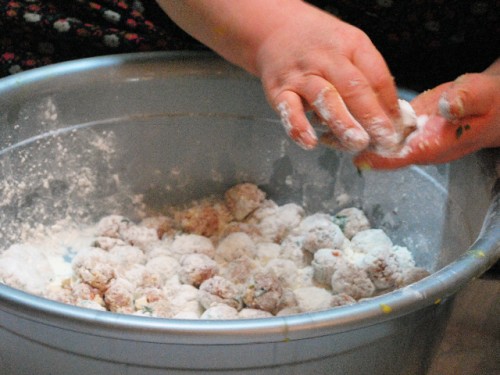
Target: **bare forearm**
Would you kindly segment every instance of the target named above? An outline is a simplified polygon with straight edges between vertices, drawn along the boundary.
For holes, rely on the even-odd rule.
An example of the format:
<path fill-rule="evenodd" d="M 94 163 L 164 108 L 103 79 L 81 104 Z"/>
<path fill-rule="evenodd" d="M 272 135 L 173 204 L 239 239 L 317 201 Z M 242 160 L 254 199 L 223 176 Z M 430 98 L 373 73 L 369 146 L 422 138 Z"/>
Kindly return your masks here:
<path fill-rule="evenodd" d="M 228 60 L 254 74 L 258 74 L 256 64 L 256 56 L 260 46 L 270 34 L 284 23 L 290 21 L 290 17 L 299 17 L 298 8 L 308 5 L 299 0 L 156 0 L 173 21 L 195 38 Z"/>
<path fill-rule="evenodd" d="M 391 118 L 398 117 L 397 93 L 394 81 L 383 58 L 365 33 L 333 16 L 301 0 L 157 0 L 173 21 L 190 34 L 228 60 L 260 78 L 269 102 L 280 115 L 287 134 L 302 147 L 309 149 L 317 145 L 318 139 L 305 113 L 312 108 L 331 130 L 334 138 L 347 150 L 354 152 L 364 149 L 371 143 L 384 148 L 393 147 L 399 139 Z"/>

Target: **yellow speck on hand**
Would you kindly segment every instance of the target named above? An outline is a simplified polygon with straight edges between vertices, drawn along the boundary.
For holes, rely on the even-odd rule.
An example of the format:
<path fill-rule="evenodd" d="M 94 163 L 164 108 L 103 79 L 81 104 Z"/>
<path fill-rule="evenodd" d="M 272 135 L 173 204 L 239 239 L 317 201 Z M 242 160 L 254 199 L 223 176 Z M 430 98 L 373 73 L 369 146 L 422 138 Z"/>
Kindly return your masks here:
<path fill-rule="evenodd" d="M 383 312 L 387 314 L 391 313 L 392 311 L 392 307 L 388 306 L 390 305 L 384 304 L 380 304 L 380 306 Z"/>
<path fill-rule="evenodd" d="M 359 164 L 358 163 L 357 167 L 359 171 L 370 171 L 372 169 L 371 165 L 367 162 L 363 162 Z"/>
<path fill-rule="evenodd" d="M 227 34 L 227 30 L 225 27 L 221 26 L 217 26 L 213 28 L 212 29 L 212 37 L 213 41 L 217 42 L 223 39 Z"/>
<path fill-rule="evenodd" d="M 218 27 L 214 27 L 213 30 L 214 34 L 216 34 L 218 36 L 224 36 L 227 32 L 227 31 L 224 27 L 220 26 L 216 26 Z"/>

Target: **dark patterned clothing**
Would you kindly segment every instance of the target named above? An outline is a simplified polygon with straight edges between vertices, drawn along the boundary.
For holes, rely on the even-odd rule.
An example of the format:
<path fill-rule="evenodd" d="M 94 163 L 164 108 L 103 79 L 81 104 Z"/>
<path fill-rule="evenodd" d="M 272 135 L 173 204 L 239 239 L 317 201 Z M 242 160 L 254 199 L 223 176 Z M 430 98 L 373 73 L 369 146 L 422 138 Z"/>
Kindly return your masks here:
<path fill-rule="evenodd" d="M 347 22 L 358 27 L 367 33 L 386 60 L 398 83 L 419 90 L 433 87 L 440 83 L 451 81 L 461 74 L 468 72 L 478 72 L 484 70 L 500 56 L 500 0 L 315 0 L 315 4 L 335 14 Z"/>
<path fill-rule="evenodd" d="M 6 1 L 0 0 L 0 76 L 11 74 L 24 70 L 57 62 L 106 54 L 143 51 L 164 50 L 198 49 L 202 47 L 170 21 L 153 0 L 140 1 L 132 0 L 53 0 L 49 1 L 29 0 Z"/>
<path fill-rule="evenodd" d="M 365 31 L 386 59 L 399 84 L 419 90 L 450 80 L 465 72 L 482 70 L 492 63 L 500 54 L 500 0 L 318 0 L 310 2 L 334 14 Z M 0 0 L 0 77 L 43 65 L 79 58 L 108 54 L 141 51 L 200 49 L 204 48 L 171 22 L 154 0 L 22 0 L 12 1 Z"/>

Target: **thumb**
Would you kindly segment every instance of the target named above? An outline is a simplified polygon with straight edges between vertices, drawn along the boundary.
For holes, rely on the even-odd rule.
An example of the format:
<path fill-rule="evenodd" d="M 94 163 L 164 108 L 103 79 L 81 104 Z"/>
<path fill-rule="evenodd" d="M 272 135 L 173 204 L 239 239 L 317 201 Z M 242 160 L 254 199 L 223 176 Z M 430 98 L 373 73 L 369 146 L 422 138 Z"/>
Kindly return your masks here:
<path fill-rule="evenodd" d="M 482 73 L 472 73 L 470 74 L 465 74 L 457 78 L 441 96 L 439 100 L 439 111 L 442 116 L 451 121 L 460 119 L 471 116 L 479 116 L 487 114 L 493 107 L 498 91 L 500 75 L 498 76 Z"/>

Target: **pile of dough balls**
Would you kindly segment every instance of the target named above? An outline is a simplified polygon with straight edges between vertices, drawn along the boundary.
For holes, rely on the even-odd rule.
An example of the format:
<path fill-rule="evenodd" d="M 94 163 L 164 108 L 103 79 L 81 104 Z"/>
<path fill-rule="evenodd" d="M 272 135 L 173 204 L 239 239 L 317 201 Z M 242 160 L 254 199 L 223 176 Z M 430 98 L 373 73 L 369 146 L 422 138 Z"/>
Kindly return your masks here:
<path fill-rule="evenodd" d="M 189 319 L 235 319 L 279 316 L 323 310 L 356 302 L 412 283 L 428 275 L 427 271 L 417 267 L 408 248 L 393 245 L 389 237 L 380 229 L 372 229 L 364 213 L 356 208 L 344 209 L 334 215 L 323 213 L 306 214 L 302 207 L 293 203 L 278 205 L 270 199 L 255 184 L 243 183 L 228 189 L 223 199 L 204 199 L 180 208 L 171 208 L 168 214 L 146 218 L 139 223 L 134 223 L 122 216 L 113 215 L 102 218 L 93 230 L 95 235 L 90 245 L 79 250 L 71 261 L 72 276 L 56 283 L 50 281 L 40 293 L 44 297 L 83 307 L 122 313 L 155 317 Z"/>

